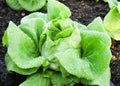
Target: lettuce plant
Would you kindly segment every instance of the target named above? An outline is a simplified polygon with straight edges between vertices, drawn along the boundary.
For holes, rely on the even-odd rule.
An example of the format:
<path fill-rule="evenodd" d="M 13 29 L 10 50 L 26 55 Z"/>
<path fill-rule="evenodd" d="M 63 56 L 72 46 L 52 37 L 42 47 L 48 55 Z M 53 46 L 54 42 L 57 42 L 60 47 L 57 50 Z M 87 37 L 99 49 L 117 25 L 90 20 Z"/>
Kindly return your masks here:
<path fill-rule="evenodd" d="M 80 82 L 84 84 L 85 85 L 105 86 L 109 86 L 110 82 L 110 70 L 109 65 L 111 57 L 111 53 L 110 48 L 111 44 L 111 40 L 109 36 L 106 32 L 104 27 L 101 25 L 103 25 L 100 18 L 95 19 L 94 21 L 87 26 L 81 24 L 71 20 L 70 17 L 71 13 L 69 9 L 64 5 L 57 1 L 53 0 L 48 0 L 47 12 L 49 12 L 47 14 L 36 12 L 29 15 L 23 18 L 22 18 L 21 22 L 19 26 L 17 26 L 12 22 L 10 22 L 8 27 L 4 34 L 3 39 L 3 45 L 8 47 L 7 52 L 5 57 L 5 61 L 8 71 L 13 72 L 15 72 L 24 75 L 28 75 L 27 79 L 22 83 L 18 86 L 72 86 L 76 83 Z"/>
<path fill-rule="evenodd" d="M 116 40 L 120 40 L 120 23 L 119 25 L 120 21 L 119 22 L 120 18 L 120 2 L 117 0 L 107 0 L 108 4 L 110 8 L 110 10 L 105 17 L 103 21 L 102 25 L 104 28 L 104 29 L 109 35 L 112 39 Z M 97 20 L 96 22 L 98 22 Z"/>
<path fill-rule="evenodd" d="M 104 25 L 106 30 L 111 37 L 116 40 L 120 40 L 120 23 L 119 25 L 120 21 L 119 22 L 120 18 L 120 2 L 116 0 L 108 0 L 109 5 L 111 9 L 110 10 L 106 16 L 105 15 L 104 21 Z"/>
<path fill-rule="evenodd" d="M 28 11 L 36 11 L 40 9 L 45 6 L 47 1 L 45 0 L 6 0 L 6 3 L 14 10 L 23 10 L 24 9 Z"/>

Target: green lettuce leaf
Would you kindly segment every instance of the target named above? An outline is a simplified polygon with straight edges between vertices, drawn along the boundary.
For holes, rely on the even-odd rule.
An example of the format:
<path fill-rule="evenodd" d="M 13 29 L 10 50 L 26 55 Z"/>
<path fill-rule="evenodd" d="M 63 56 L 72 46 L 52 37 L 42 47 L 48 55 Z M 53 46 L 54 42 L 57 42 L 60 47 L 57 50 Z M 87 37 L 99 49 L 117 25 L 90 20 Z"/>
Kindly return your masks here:
<path fill-rule="evenodd" d="M 102 32 L 94 31 L 90 31 L 84 30 L 86 31 L 82 31 L 81 34 L 82 39 L 81 42 L 81 54 L 82 52 L 81 58 L 84 58 L 82 59 L 88 61 L 89 65 L 89 66 L 88 70 L 89 68 L 91 72 L 90 76 L 91 75 L 93 74 L 93 77 L 99 76 L 101 74 L 109 67 L 110 60 L 112 56 L 111 53 L 110 48 L 111 44 L 111 40 L 109 36 L 108 35 L 108 34 Z"/>
<path fill-rule="evenodd" d="M 2 41 L 3 46 L 8 46 L 8 42 L 7 39 L 8 41 L 7 36 L 7 32 L 5 31 L 3 36 Z"/>
<path fill-rule="evenodd" d="M 86 30 L 87 28 L 87 26 L 77 22 L 76 21 L 77 27 L 79 30 Z"/>
<path fill-rule="evenodd" d="M 59 72 L 53 72 L 51 76 L 50 75 L 52 86 L 73 86 L 74 84 L 79 82 L 79 79 L 78 78 L 73 76 L 63 77 L 61 73 Z"/>
<path fill-rule="evenodd" d="M 42 20 L 47 21 L 47 14 L 39 12 L 34 12 L 22 18 L 20 22 L 23 23 L 28 21 L 26 20 L 33 19 L 44 19 Z"/>
<path fill-rule="evenodd" d="M 108 0 L 109 7 L 112 9 L 114 7 L 118 5 L 118 1 L 116 0 Z"/>
<path fill-rule="evenodd" d="M 14 72 L 24 75 L 30 75 L 34 73 L 39 69 L 37 68 L 32 68 L 24 69 L 17 66 L 11 59 L 8 54 L 6 54 L 5 59 L 5 63 L 8 71 L 13 72 Z"/>
<path fill-rule="evenodd" d="M 120 15 L 120 2 L 118 2 L 117 8 L 119 12 Z"/>
<path fill-rule="evenodd" d="M 14 10 L 23 10 L 23 7 L 19 4 L 18 0 L 6 0 L 6 3 Z"/>
<path fill-rule="evenodd" d="M 104 21 L 104 25 L 106 30 L 111 37 L 116 40 L 120 40 L 120 20 L 119 22 L 120 18 L 120 13 L 118 11 L 117 7 L 115 7 L 111 9 L 109 13 L 105 16 Z"/>
<path fill-rule="evenodd" d="M 28 35 L 32 38 L 36 45 L 36 47 L 40 47 L 39 50 L 40 53 L 41 47 L 41 46 L 43 43 L 45 39 L 44 35 L 42 33 L 45 29 L 44 30 L 45 26 L 44 26 L 47 22 L 46 23 L 47 19 L 47 15 L 45 13 L 35 12 L 33 13 L 29 14 L 31 15 L 25 16 L 25 17 L 21 19 L 21 25 L 19 27 Z M 29 25 L 29 22 L 35 22 L 32 24 L 30 23 Z"/>
<path fill-rule="evenodd" d="M 85 80 L 81 80 L 82 83 L 86 85 L 90 85 L 91 86 L 91 85 L 100 86 L 110 86 L 110 68 L 107 68 L 103 74 L 101 75 L 96 79 L 91 81 Z"/>
<path fill-rule="evenodd" d="M 18 0 L 19 3 L 25 10 L 30 11 L 35 11 L 40 9 L 46 4 L 46 0 Z"/>
<path fill-rule="evenodd" d="M 33 13 L 25 17 L 21 20 L 21 24 L 19 26 L 20 29 L 25 33 L 33 40 L 36 47 L 39 47 L 39 43 L 40 37 L 44 29 L 44 26 L 46 22 L 44 19 L 46 18 L 46 15 L 42 13 L 36 12 L 37 13 Z M 39 48 L 37 48 L 37 52 L 39 53 Z M 31 22 L 33 23 L 30 23 Z"/>
<path fill-rule="evenodd" d="M 105 29 L 102 19 L 99 17 L 95 18 L 87 27 L 87 30 L 93 30 L 101 32 L 106 32 Z"/>
<path fill-rule="evenodd" d="M 44 76 L 45 75 L 39 72 L 37 73 L 36 73 L 28 77 L 27 80 L 26 80 L 22 83 L 18 86 L 51 86 L 50 79 L 49 78 Z"/>
<path fill-rule="evenodd" d="M 8 53 L 12 60 L 18 67 L 25 68 L 40 67 L 40 66 L 44 60 L 44 58 L 40 56 L 39 57 L 37 51 L 36 53 L 36 48 L 34 43 L 31 39 L 30 37 L 29 37 L 16 26 L 11 22 L 10 22 L 8 27 L 7 30 L 8 46 Z"/>
<path fill-rule="evenodd" d="M 53 0 L 48 0 L 47 11 L 48 12 L 47 15 L 48 19 L 47 17 L 48 21 L 52 20 L 53 22 L 53 20 L 64 19 L 69 18 L 71 15 L 71 13 L 68 7 L 67 7 L 63 4 L 57 1 Z"/>

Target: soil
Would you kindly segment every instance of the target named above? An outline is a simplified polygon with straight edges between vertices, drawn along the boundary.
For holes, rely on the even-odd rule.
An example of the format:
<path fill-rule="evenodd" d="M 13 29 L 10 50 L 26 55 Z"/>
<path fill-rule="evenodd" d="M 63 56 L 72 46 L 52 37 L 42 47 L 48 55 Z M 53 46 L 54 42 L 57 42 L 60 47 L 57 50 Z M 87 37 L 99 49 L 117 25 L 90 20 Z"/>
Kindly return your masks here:
<path fill-rule="evenodd" d="M 13 21 L 14 23 L 18 25 L 21 18 L 25 16 L 26 15 L 30 14 L 30 12 L 24 11 L 14 11 L 8 7 L 4 0 L 0 0 L 0 86 L 17 86 L 22 82 L 25 80 L 26 76 L 23 76 L 16 73 L 8 73 L 8 70 L 7 72 L 6 67 L 4 61 L 4 57 L 6 52 L 6 48 L 2 46 L 2 38 L 3 34 L 6 29 L 8 25 L 9 21 Z M 95 2 L 95 0 L 61 0 L 61 2 L 68 6 L 70 9 L 72 13 L 72 14 L 71 18 L 75 21 L 79 22 L 86 25 L 90 23 L 93 19 L 99 16 L 103 19 L 106 14 L 108 13 L 109 9 L 107 3 L 101 2 L 103 1 Z M 111 60 L 110 66 L 111 70 L 111 80 L 115 85 L 116 86 L 120 86 L 120 41 L 118 41 L 112 40 L 112 44 L 111 49 L 113 56 Z M 76 86 L 83 86 L 85 85 L 79 84 L 75 85 Z"/>

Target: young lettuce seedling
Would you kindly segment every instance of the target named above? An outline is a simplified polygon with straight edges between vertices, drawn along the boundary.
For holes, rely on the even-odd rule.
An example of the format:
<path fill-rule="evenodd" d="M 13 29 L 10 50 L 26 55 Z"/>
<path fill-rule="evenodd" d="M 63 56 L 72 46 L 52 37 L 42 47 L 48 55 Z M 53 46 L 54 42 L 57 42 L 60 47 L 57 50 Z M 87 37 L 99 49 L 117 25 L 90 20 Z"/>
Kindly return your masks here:
<path fill-rule="evenodd" d="M 109 86 L 110 84 L 110 70 L 109 65 L 111 57 L 111 53 L 110 48 L 111 44 L 111 40 L 105 30 L 104 32 L 104 27 L 100 25 L 102 25 L 100 18 L 98 18 L 92 22 L 92 23 L 87 26 L 85 26 L 76 22 L 71 20 L 70 17 L 71 13 L 69 9 L 66 6 L 59 2 L 54 0 L 48 0 L 47 12 L 49 12 L 46 14 L 37 12 L 29 15 L 23 18 L 22 17 L 21 23 L 18 27 L 14 23 L 10 22 L 8 27 L 4 35 L 3 40 L 3 45 L 5 45 L 8 47 L 7 52 L 5 59 L 5 61 L 8 71 L 13 71 L 20 74 L 24 75 L 28 75 L 28 78 L 19 86 L 72 86 L 76 83 L 82 82 L 85 85 Z"/>

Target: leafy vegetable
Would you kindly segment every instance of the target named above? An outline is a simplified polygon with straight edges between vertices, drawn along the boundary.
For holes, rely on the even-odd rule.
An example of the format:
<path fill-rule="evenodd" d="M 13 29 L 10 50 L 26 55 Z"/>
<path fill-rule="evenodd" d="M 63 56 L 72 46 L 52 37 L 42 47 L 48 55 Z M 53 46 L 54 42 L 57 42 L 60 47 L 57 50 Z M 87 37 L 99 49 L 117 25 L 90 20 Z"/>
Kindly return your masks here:
<path fill-rule="evenodd" d="M 3 45 L 6 45 L 8 48 L 5 59 L 6 64 L 7 68 L 9 71 L 13 71 L 19 73 L 19 74 L 28 75 L 28 77 L 20 86 L 54 86 L 72 86 L 76 83 L 80 82 L 86 85 L 88 85 L 109 86 L 110 74 L 109 65 L 111 57 L 111 53 L 110 48 L 111 44 L 111 40 L 104 27 L 103 23 L 100 18 L 95 19 L 94 21 L 87 26 L 78 23 L 73 21 L 69 18 L 71 14 L 69 9 L 64 5 L 57 1 L 53 0 L 49 0 L 48 3 L 47 9 L 48 13 L 47 14 L 39 13 L 40 12 L 33 13 L 25 17 L 21 20 L 21 24 L 17 27 L 14 23 L 10 22 L 8 27 L 4 35 L 3 40 Z M 107 79 L 102 77 L 107 76 Z"/>
<path fill-rule="evenodd" d="M 46 75 L 41 73 L 38 73 L 34 74 L 28 77 L 26 81 L 19 85 L 20 86 L 51 86 L 50 79 L 47 77 L 44 76 Z"/>
<path fill-rule="evenodd" d="M 120 34 L 119 36 L 120 32 L 119 28 L 120 26 L 119 26 L 120 12 L 120 2 L 116 0 L 108 0 L 108 5 L 109 3 L 110 10 L 106 16 L 105 15 L 104 22 L 103 23 L 99 21 L 97 21 L 97 17 L 96 20 L 97 22 L 96 23 L 100 22 L 98 23 L 100 23 L 100 27 L 101 25 L 104 29 L 102 30 L 105 30 L 109 35 L 111 37 L 115 40 L 120 40 Z M 89 25 L 93 27 L 96 25 Z"/>
<path fill-rule="evenodd" d="M 23 10 L 23 7 L 19 4 L 18 0 L 6 0 L 6 3 L 14 10 Z"/>
<path fill-rule="evenodd" d="M 28 11 L 36 11 L 40 9 L 44 6 L 45 6 L 46 2 L 46 0 L 6 0 L 7 4 L 14 10 L 23 10 L 24 9 Z"/>
<path fill-rule="evenodd" d="M 30 11 L 35 11 L 40 9 L 46 4 L 46 0 L 18 0 L 20 4 L 25 10 Z"/>
<path fill-rule="evenodd" d="M 105 27 L 107 31 L 112 38 L 116 40 L 120 40 L 120 26 L 119 22 L 120 24 L 119 18 L 120 20 L 120 14 L 117 8 L 118 7 L 113 7 L 110 11 L 105 17 L 104 22 Z"/>

